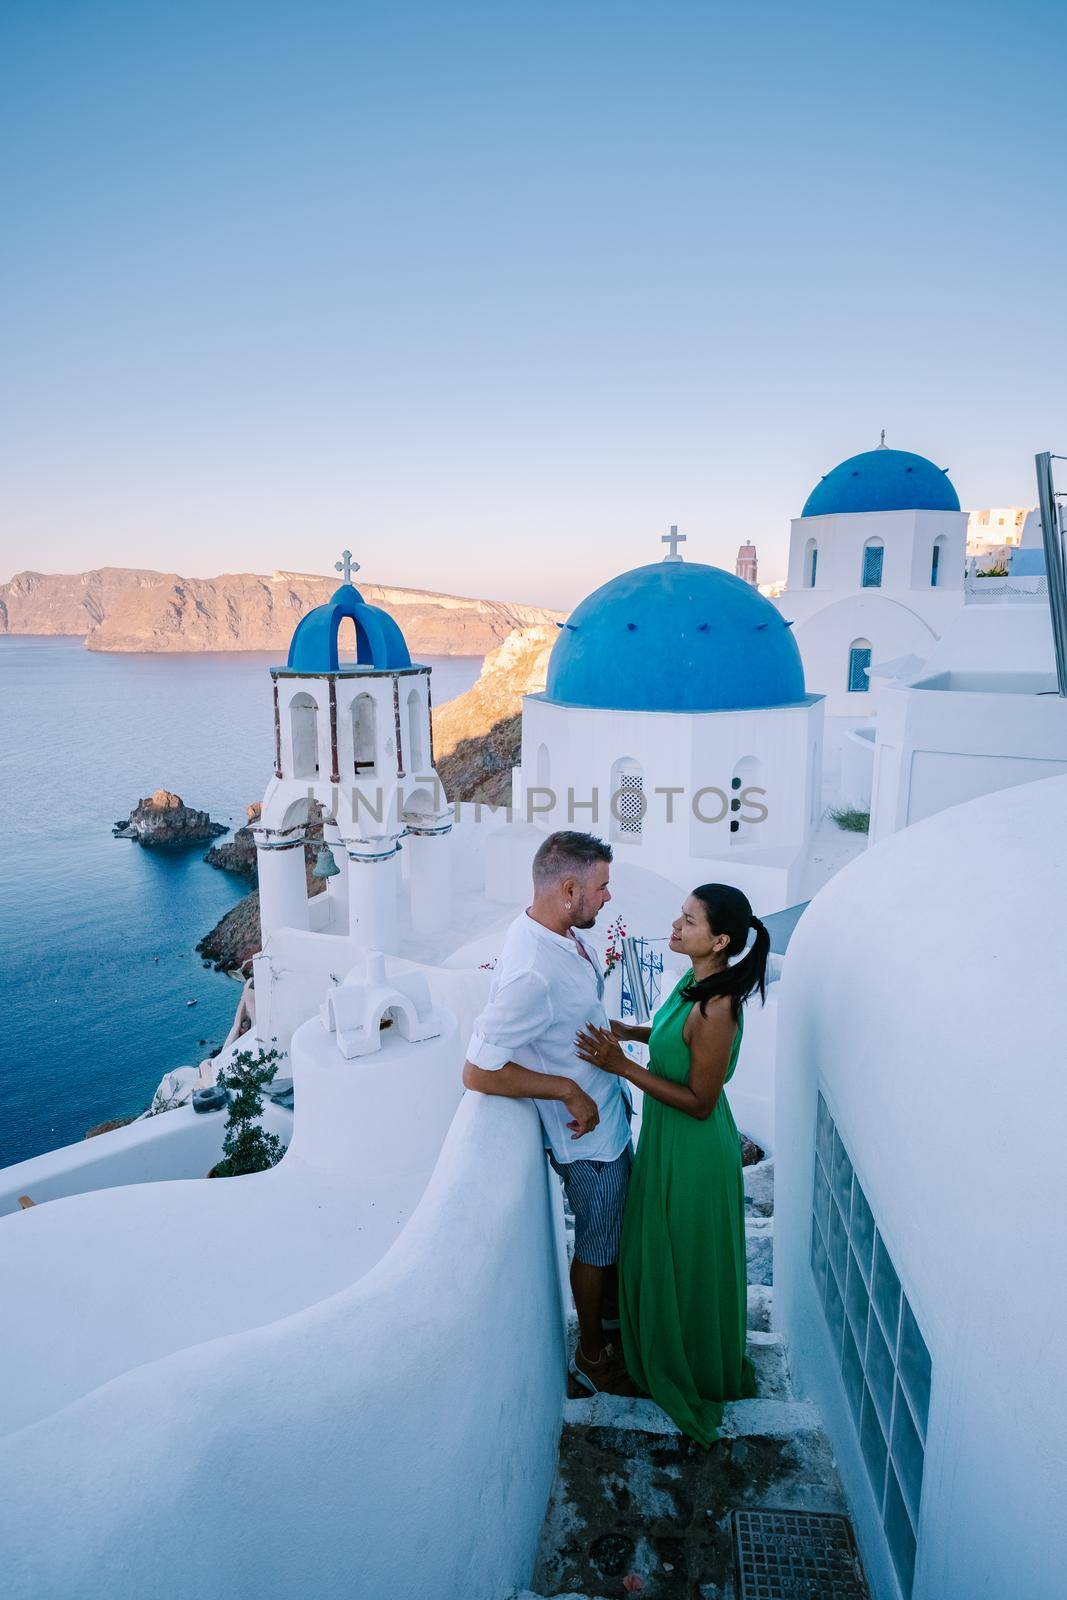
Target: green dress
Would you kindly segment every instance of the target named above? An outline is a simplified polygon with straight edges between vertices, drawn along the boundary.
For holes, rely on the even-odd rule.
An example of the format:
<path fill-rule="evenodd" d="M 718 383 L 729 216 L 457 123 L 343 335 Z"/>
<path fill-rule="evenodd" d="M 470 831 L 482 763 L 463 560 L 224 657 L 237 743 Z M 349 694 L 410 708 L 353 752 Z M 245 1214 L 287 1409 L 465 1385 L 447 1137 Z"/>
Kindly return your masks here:
<path fill-rule="evenodd" d="M 743 1184 L 739 1135 L 725 1094 L 721 1092 L 713 1114 L 703 1122 L 645 1095 L 641 1132 L 624 1211 L 619 1266 L 620 1312 L 624 1354 L 630 1375 L 690 1437 L 707 1446 L 717 1439 L 725 1401 L 755 1395 L 755 1374 L 746 1356 L 747 1282 Z M 690 1054 L 682 1033 L 691 1005 L 679 993 L 693 978 L 688 972 L 656 1015 L 649 1042 L 651 1073 L 684 1084 L 690 1072 Z M 726 1081 L 733 1076 L 743 1032 L 743 1012 L 733 1042 Z"/>

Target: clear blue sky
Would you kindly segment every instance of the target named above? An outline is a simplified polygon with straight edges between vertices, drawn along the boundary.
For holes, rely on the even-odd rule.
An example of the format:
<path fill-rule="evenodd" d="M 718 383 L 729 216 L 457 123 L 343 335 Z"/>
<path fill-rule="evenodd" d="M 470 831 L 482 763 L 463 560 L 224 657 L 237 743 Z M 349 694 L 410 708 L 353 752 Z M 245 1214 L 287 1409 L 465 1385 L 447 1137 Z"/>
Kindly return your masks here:
<path fill-rule="evenodd" d="M 657 556 L 669 521 L 689 534 L 685 554 L 731 566 L 740 541 L 755 539 L 766 578 L 783 573 L 789 522 L 821 473 L 879 437 L 948 465 L 964 506 L 1034 502 L 1033 452 L 1067 448 L 1067 157 L 1063 128 L 1065 6 L 1061 4 L 742 4 L 312 0 L 8 0 L 0 12 L 2 364 L 0 579 L 23 567 L 62 572 L 104 564 L 163 567 L 198 576 L 229 570 L 325 570 L 348 543 L 368 579 L 568 606 L 613 572 Z"/>

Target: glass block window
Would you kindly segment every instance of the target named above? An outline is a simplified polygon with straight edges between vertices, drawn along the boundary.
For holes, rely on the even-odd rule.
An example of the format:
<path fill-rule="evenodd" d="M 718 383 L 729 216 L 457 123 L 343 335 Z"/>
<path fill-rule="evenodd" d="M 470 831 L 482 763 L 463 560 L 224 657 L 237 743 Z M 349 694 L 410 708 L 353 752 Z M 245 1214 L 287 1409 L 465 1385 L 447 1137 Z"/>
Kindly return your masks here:
<path fill-rule="evenodd" d="M 841 1136 L 820 1092 L 817 1106 L 810 1259 L 817 1293 L 823 1307 L 850 1412 L 900 1584 L 906 1597 L 912 1592 L 931 1386 L 931 1356 Z"/>
<path fill-rule="evenodd" d="M 863 554 L 862 587 L 879 587 L 882 583 L 882 578 L 884 555 L 884 546 L 877 544 L 866 545 Z"/>
<path fill-rule="evenodd" d="M 848 674 L 848 692 L 865 692 L 869 690 L 869 679 L 868 670 L 870 666 L 872 655 L 871 647 L 852 646 L 849 651 Z"/>
<path fill-rule="evenodd" d="M 619 776 L 619 788 L 616 803 L 619 831 L 623 834 L 636 835 L 641 833 L 645 802 L 643 794 L 643 776 L 639 773 L 624 773 Z"/>

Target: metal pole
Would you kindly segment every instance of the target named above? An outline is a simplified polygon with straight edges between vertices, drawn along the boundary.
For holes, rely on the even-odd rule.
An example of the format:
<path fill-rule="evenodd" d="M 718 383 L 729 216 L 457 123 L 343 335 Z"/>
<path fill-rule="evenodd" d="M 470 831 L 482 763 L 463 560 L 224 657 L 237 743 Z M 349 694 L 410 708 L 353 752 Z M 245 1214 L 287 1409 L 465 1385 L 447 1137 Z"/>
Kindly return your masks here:
<path fill-rule="evenodd" d="M 636 936 L 627 936 L 623 941 L 623 966 L 633 1006 L 636 1024 L 643 1025 L 649 1023 L 651 1015 L 642 973 Z"/>
<path fill-rule="evenodd" d="M 1037 484 L 1046 566 L 1048 593 L 1059 693 L 1067 698 L 1067 575 L 1058 509 L 1056 505 L 1052 466 L 1053 456 L 1049 451 L 1035 455 Z"/>

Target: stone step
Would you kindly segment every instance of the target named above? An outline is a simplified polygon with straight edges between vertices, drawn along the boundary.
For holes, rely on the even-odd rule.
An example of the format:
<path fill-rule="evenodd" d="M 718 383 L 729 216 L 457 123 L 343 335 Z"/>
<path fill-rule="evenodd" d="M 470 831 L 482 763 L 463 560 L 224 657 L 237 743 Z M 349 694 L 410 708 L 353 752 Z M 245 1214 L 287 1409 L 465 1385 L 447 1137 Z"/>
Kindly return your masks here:
<path fill-rule="evenodd" d="M 772 1216 L 774 1211 L 774 1158 L 768 1158 L 762 1162 L 743 1169 L 746 1216 Z"/>
<path fill-rule="evenodd" d="M 750 1331 L 770 1331 L 773 1300 L 773 1287 L 768 1285 L 749 1284 L 747 1294 L 747 1326 Z"/>
<path fill-rule="evenodd" d="M 748 1335 L 747 1351 L 755 1369 L 758 1400 L 791 1401 L 794 1396 L 784 1344 L 778 1334 L 750 1331 Z M 663 1423 L 670 1422 L 652 1401 L 607 1395 L 593 1397 L 582 1393 L 580 1385 L 572 1378 L 569 1385 L 570 1398 L 566 1402 L 564 1420 L 591 1421 L 591 1414 L 587 1411 L 570 1411 L 572 1407 L 590 1407 L 602 1402 L 608 1406 L 607 1415 L 613 1406 L 621 1407 L 620 1415 L 628 1414 L 624 1408 L 631 1406 L 652 1409 L 635 1411 L 634 1416 L 660 1418 Z M 617 1421 L 606 1425 L 643 1427 L 644 1423 Z M 660 1420 L 649 1423 L 651 1431 L 662 1431 Z M 571 1349 L 573 1353 L 576 1329 L 572 1329 Z M 754 1402 L 737 1402 L 737 1404 L 750 1404 Z"/>
<path fill-rule="evenodd" d="M 751 1217 L 746 1219 L 745 1230 L 746 1236 L 747 1276 L 749 1284 L 770 1287 L 773 1283 L 773 1231 L 774 1225 L 772 1217 Z"/>
<path fill-rule="evenodd" d="M 844 1512 L 846 1507 L 816 1408 L 805 1402 L 764 1398 L 733 1403 L 725 1408 L 722 1437 L 709 1451 L 691 1441 L 651 1402 L 601 1396 L 567 1403 L 558 1466 L 530 1592 L 550 1600 L 581 1596 L 611 1599 L 624 1594 L 623 1579 L 630 1574 L 642 1579 L 644 1600 L 733 1600 L 735 1592 L 731 1516 L 734 1509 L 759 1507 Z"/>

